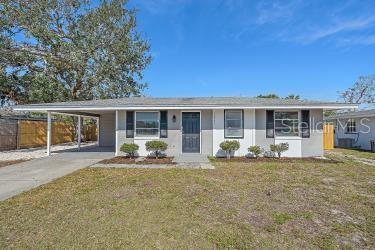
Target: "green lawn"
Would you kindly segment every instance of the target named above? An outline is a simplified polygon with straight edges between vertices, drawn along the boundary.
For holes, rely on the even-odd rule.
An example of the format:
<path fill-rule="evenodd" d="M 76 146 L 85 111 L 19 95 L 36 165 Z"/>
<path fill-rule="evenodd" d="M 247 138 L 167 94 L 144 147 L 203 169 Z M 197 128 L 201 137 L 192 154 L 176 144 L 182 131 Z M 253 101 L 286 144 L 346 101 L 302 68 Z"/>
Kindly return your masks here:
<path fill-rule="evenodd" d="M 340 248 L 344 247 L 363 248 L 375 248 L 375 168 L 348 161 L 344 163 L 329 164 L 325 163 L 215 163 L 216 170 L 148 169 L 84 169 L 46 185 L 0 203 L 0 248 L 184 248 L 201 248 L 205 249 L 222 248 Z"/>
<path fill-rule="evenodd" d="M 336 148 L 332 150 L 332 152 L 336 152 L 341 153 L 348 156 L 353 156 L 355 157 L 368 159 L 375 160 L 375 153 L 367 151 L 351 149 Z"/>

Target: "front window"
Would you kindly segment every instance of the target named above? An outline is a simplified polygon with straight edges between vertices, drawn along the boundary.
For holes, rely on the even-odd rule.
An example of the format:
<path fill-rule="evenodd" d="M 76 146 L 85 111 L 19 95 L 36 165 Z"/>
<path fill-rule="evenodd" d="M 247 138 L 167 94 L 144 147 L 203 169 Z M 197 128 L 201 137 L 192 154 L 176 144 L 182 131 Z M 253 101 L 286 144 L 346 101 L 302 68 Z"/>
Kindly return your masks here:
<path fill-rule="evenodd" d="M 349 119 L 346 126 L 346 132 L 349 133 L 356 133 L 356 121 L 353 119 Z"/>
<path fill-rule="evenodd" d="M 241 110 L 225 110 L 225 137 L 228 138 L 239 138 L 243 137 L 243 111 Z"/>
<path fill-rule="evenodd" d="M 159 112 L 136 112 L 136 136 L 139 137 L 158 137 L 159 135 Z"/>
<path fill-rule="evenodd" d="M 275 112 L 275 132 L 276 136 L 299 136 L 299 126 L 298 112 Z"/>

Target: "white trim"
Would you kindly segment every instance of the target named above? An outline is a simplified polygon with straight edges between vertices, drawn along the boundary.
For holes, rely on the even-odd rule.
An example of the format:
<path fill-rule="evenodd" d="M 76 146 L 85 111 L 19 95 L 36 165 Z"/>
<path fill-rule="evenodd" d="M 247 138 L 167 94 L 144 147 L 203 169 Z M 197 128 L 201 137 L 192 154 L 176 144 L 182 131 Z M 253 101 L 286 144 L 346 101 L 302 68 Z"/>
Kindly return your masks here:
<path fill-rule="evenodd" d="M 203 153 L 202 152 L 202 121 L 201 123 L 202 116 L 201 111 L 191 110 L 184 110 L 180 112 L 180 120 L 181 142 L 181 154 L 193 154 L 195 153 L 183 152 L 182 153 L 183 149 L 182 143 L 183 143 L 182 137 L 183 135 L 182 122 L 182 118 L 183 120 L 182 113 L 184 113 L 195 112 L 200 114 L 200 149 L 199 154 Z"/>
<path fill-rule="evenodd" d="M 252 110 L 252 118 L 251 116 L 252 124 L 252 146 L 255 146 L 256 142 L 256 137 L 255 139 L 256 135 L 256 112 L 255 110 L 256 109 Z"/>
<path fill-rule="evenodd" d="M 232 106 L 231 105 L 225 106 L 168 106 L 164 105 L 146 106 L 130 106 L 126 107 L 110 106 L 105 107 L 101 106 L 92 106 L 86 107 L 82 106 L 60 107 L 57 106 L 53 107 L 37 107 L 39 106 L 33 107 L 32 106 L 26 107 L 16 107 L 12 108 L 16 111 L 52 111 L 56 112 L 63 111 L 74 111 L 97 110 L 97 111 L 104 110 L 110 111 L 121 110 L 178 110 L 192 110 L 196 111 L 199 110 L 222 109 L 274 109 L 272 110 L 281 109 L 288 109 L 286 110 L 295 109 L 328 109 L 332 110 L 339 109 L 358 109 L 359 105 L 355 104 L 349 105 L 351 104 L 336 105 L 301 105 L 285 106 L 281 105 L 277 106 Z"/>
<path fill-rule="evenodd" d="M 300 124 L 301 118 L 301 110 L 286 110 L 282 109 L 284 110 L 274 110 L 274 139 L 291 139 L 293 138 L 300 139 L 298 138 L 302 139 Z M 297 112 L 298 116 L 298 136 L 277 136 L 276 133 L 276 114 L 278 112 Z M 292 120 L 294 120 L 293 118 Z"/>
<path fill-rule="evenodd" d="M 149 140 L 156 140 L 160 139 L 160 111 L 133 111 L 135 112 L 134 123 L 134 139 Z M 158 135 L 156 136 L 137 136 L 136 129 L 137 129 L 136 125 L 137 121 L 137 114 L 138 112 L 147 113 L 145 112 L 152 113 L 158 113 Z"/>
<path fill-rule="evenodd" d="M 225 109 L 224 112 L 224 138 L 227 139 L 241 139 L 245 137 L 244 118 L 244 116 L 245 110 L 241 109 Z M 241 122 L 242 135 L 240 136 L 226 136 L 226 126 L 227 118 L 226 120 L 227 111 L 231 111 L 240 112 L 241 116 L 240 122 Z"/>
<path fill-rule="evenodd" d="M 215 149 L 214 145 L 215 139 L 214 135 L 215 129 L 215 110 L 212 110 L 212 154 L 214 157 L 215 153 Z"/>

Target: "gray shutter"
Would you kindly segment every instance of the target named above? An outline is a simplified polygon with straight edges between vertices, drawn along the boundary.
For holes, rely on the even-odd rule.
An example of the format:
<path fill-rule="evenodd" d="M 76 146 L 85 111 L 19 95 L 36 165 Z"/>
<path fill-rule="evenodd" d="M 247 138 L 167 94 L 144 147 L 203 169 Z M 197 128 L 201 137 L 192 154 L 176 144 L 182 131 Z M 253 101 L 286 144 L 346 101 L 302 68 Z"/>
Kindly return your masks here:
<path fill-rule="evenodd" d="M 168 136 L 168 112 L 166 111 L 160 111 L 160 138 L 167 138 Z"/>
<path fill-rule="evenodd" d="M 126 116 L 126 137 L 129 138 L 134 138 L 134 111 L 127 111 Z"/>
<path fill-rule="evenodd" d="M 274 110 L 266 110 L 266 138 L 274 138 Z"/>
<path fill-rule="evenodd" d="M 301 113 L 302 119 L 301 130 L 302 138 L 310 138 L 310 111 L 308 110 L 302 110 Z"/>

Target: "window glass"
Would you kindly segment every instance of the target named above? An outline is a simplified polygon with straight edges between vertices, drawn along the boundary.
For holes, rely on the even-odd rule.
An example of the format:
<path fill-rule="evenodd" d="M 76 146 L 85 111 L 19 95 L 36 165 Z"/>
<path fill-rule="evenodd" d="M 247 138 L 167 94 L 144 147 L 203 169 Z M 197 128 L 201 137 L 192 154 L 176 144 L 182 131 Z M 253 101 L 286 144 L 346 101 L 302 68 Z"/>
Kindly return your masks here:
<path fill-rule="evenodd" d="M 299 136 L 299 127 L 298 112 L 275 112 L 275 134 L 278 136 Z"/>
<path fill-rule="evenodd" d="M 243 137 L 243 114 L 242 110 L 226 110 L 225 113 L 225 138 L 232 137 L 234 138 Z"/>
<path fill-rule="evenodd" d="M 347 123 L 346 129 L 347 131 L 347 133 L 356 133 L 356 121 L 353 119 L 349 119 Z"/>
<path fill-rule="evenodd" d="M 157 137 L 159 134 L 159 113 L 157 112 L 136 112 L 136 135 L 137 137 L 148 136 L 153 136 Z"/>

